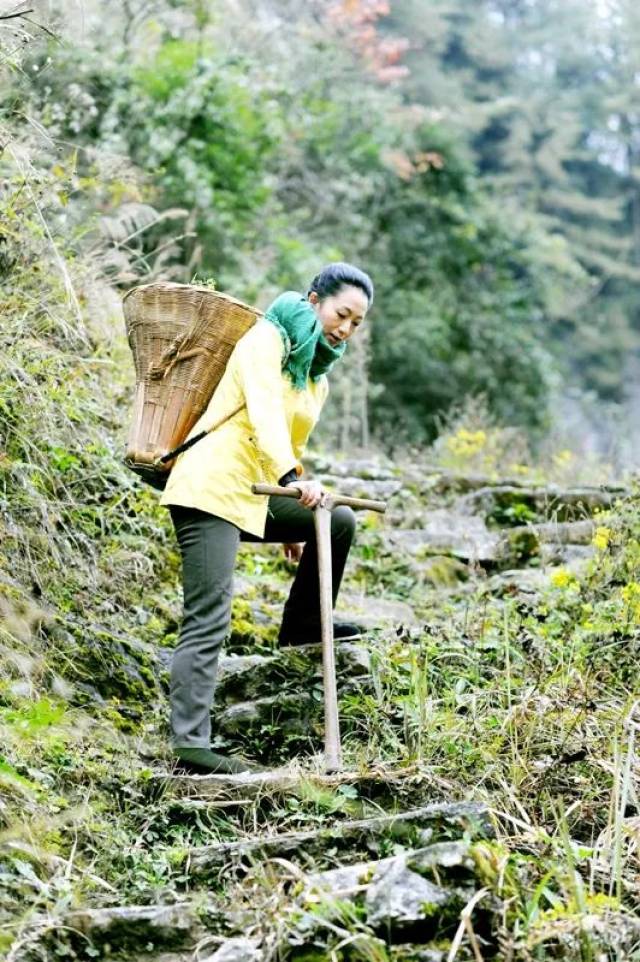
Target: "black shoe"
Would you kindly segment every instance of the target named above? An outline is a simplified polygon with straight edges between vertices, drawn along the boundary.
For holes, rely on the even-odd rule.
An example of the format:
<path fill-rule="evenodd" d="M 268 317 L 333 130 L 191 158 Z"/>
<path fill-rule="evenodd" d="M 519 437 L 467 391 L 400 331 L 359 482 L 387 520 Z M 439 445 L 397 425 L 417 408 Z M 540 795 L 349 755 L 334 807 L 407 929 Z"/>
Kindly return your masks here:
<path fill-rule="evenodd" d="M 281 628 L 278 639 L 280 647 L 295 646 L 321 643 L 320 627 L 302 628 L 298 629 Z M 334 622 L 333 631 L 334 641 L 350 641 L 360 639 L 364 629 L 352 623 Z"/>
<path fill-rule="evenodd" d="M 263 771 L 263 769 L 256 765 L 238 757 L 223 755 L 206 748 L 184 748 L 175 748 L 174 753 L 176 760 L 175 772 L 181 774 L 198 774 L 202 775 L 215 774 L 242 774 Z"/>

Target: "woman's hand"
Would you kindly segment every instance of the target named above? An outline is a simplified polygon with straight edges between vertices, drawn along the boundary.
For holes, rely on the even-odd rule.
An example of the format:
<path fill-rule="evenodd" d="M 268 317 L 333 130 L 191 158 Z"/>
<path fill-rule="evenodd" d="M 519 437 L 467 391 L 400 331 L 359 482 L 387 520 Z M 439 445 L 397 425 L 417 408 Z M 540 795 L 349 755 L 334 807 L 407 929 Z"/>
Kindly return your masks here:
<path fill-rule="evenodd" d="M 296 563 L 300 561 L 305 543 L 285 543 L 283 546 L 285 557 L 288 561 Z"/>
<path fill-rule="evenodd" d="M 315 508 L 321 501 L 325 494 L 325 492 L 320 482 L 316 481 L 305 481 L 297 480 L 286 486 L 297 487 L 301 493 L 299 501 L 304 506 L 310 508 Z"/>

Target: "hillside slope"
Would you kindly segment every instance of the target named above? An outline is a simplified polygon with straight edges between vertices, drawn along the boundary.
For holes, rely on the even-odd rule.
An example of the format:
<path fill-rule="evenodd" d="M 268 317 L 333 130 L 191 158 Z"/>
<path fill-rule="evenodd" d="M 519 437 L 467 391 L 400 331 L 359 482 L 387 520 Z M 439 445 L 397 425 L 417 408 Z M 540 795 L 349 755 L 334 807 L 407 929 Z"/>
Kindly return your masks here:
<path fill-rule="evenodd" d="M 428 466 L 426 458 L 399 466 L 376 459 L 339 464 L 311 458 L 313 471 L 341 491 L 390 499 L 385 520 L 363 517 L 342 603 L 371 627 L 364 642 L 338 651 L 346 775 L 323 777 L 320 652 L 307 648 L 278 652 L 274 636 L 290 570 L 275 546 L 242 548 L 232 634 L 221 670 L 215 719 L 216 744 L 251 755 L 270 769 L 266 774 L 237 779 L 173 777 L 167 747 L 167 670 L 180 612 L 178 559 L 167 515 L 120 463 L 133 377 L 117 311 L 100 319 L 107 297 L 71 262 L 68 277 L 50 273 L 48 244 L 33 233 L 8 305 L 0 364 L 1 459 L 0 636 L 1 801 L 0 944 L 9 960 L 117 958 L 122 960 L 259 959 L 632 958 L 637 950 L 637 765 L 635 750 L 640 572 L 640 523 L 634 498 L 619 489 L 554 487 L 524 480 L 451 474 Z"/>

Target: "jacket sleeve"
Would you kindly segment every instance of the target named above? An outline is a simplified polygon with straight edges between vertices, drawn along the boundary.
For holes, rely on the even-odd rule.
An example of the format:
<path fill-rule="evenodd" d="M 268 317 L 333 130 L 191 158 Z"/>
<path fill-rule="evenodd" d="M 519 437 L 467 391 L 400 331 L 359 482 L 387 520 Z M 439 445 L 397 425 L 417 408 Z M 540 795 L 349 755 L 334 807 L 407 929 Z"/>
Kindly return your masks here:
<path fill-rule="evenodd" d="M 282 340 L 276 328 L 267 321 L 259 321 L 238 343 L 235 350 L 237 361 L 237 373 L 247 408 L 248 419 L 253 432 L 254 440 L 274 479 L 278 479 L 297 467 L 297 459 L 294 453 L 284 408 L 281 366 L 283 353 Z"/>

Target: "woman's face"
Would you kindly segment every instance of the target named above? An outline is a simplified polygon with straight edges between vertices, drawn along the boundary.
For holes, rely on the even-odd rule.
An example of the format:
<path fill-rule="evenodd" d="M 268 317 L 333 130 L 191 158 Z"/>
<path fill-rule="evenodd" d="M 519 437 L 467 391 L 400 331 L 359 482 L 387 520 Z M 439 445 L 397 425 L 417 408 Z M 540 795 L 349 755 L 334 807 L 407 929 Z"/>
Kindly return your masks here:
<path fill-rule="evenodd" d="M 321 322 L 324 334 L 331 345 L 335 346 L 350 339 L 363 321 L 369 306 L 369 302 L 366 294 L 361 288 L 351 285 L 343 285 L 336 294 L 328 297 L 321 301 L 316 292 L 312 291 L 309 295 L 309 301 L 314 307 Z"/>

